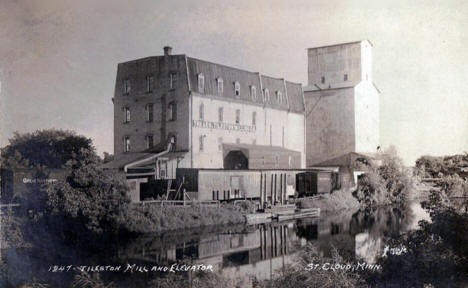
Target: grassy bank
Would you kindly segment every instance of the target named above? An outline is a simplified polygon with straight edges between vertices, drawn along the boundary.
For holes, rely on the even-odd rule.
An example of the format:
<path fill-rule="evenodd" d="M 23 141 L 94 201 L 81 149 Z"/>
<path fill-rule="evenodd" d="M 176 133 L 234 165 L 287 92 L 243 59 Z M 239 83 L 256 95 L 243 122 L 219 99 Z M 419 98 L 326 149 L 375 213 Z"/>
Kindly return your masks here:
<path fill-rule="evenodd" d="M 181 207 L 149 205 L 131 205 L 125 217 L 126 221 L 123 223 L 125 230 L 137 233 L 148 233 L 190 228 L 214 225 L 225 225 L 246 223 L 244 215 L 254 212 L 254 205 L 249 202 L 244 202 L 236 205 L 232 204 L 223 204 L 218 207 L 198 206 L 197 205 L 191 206 Z"/>
<path fill-rule="evenodd" d="M 326 212 L 337 211 L 347 209 L 355 210 L 359 209 L 360 205 L 356 198 L 352 194 L 351 192 L 343 189 L 341 190 L 337 190 L 330 194 L 326 194 L 322 196 L 318 199 L 302 198 L 297 199 L 297 206 L 300 208 L 320 208 L 321 212 Z"/>

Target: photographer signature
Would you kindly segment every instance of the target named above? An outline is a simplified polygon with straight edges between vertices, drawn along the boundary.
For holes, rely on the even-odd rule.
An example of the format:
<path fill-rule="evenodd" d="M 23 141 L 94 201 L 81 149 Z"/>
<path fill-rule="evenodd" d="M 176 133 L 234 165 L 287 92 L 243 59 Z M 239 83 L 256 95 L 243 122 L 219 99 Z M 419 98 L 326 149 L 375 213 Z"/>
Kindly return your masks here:
<path fill-rule="evenodd" d="M 398 247 L 394 247 L 390 248 L 389 246 L 385 246 L 383 252 L 382 257 L 387 257 L 387 253 L 390 255 L 400 255 L 404 254 L 408 252 L 406 247 L 404 246 Z"/>

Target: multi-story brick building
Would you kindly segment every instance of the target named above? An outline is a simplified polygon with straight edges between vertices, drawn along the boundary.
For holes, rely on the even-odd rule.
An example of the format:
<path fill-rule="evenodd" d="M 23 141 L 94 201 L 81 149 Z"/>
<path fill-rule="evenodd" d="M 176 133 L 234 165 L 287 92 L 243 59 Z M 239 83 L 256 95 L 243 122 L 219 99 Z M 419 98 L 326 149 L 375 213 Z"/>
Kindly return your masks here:
<path fill-rule="evenodd" d="M 114 153 L 116 159 L 109 166 L 130 169 L 144 169 L 148 165 L 156 164 L 158 178 L 175 177 L 175 168 L 277 169 L 297 169 L 305 166 L 305 136 L 304 99 L 301 85 L 280 79 L 180 55 L 171 55 L 171 47 L 165 47 L 163 56 L 149 57 L 118 64 L 114 99 Z"/>

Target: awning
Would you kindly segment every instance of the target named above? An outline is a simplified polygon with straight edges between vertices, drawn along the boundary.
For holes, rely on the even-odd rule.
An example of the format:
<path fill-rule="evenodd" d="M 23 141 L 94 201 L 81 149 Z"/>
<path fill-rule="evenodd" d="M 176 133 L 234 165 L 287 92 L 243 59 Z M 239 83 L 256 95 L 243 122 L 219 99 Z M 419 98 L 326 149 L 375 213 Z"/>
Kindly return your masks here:
<path fill-rule="evenodd" d="M 139 161 L 138 167 L 154 166 L 157 159 L 165 159 L 169 160 L 177 158 L 184 158 L 188 151 L 174 151 L 163 155 L 163 156 L 154 159 L 154 155 L 159 153 L 127 153 L 119 155 L 117 158 L 110 162 L 106 163 L 101 166 L 105 169 L 123 169 L 127 165 Z M 146 162 L 145 159 L 149 159 Z"/>

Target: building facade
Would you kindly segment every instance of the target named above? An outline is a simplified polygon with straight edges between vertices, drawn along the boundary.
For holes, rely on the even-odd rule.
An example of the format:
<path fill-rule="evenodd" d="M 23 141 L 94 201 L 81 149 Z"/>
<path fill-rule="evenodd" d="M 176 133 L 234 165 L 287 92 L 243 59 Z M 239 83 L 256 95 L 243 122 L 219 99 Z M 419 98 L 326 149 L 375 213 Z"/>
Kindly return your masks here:
<path fill-rule="evenodd" d="M 304 88 L 306 127 L 306 166 L 310 167 L 351 152 L 368 153 L 376 152 L 379 142 L 379 91 L 373 83 L 372 72 L 372 45 L 368 40 L 354 42 L 308 49 L 308 86 Z"/>
<path fill-rule="evenodd" d="M 175 178 L 175 168 L 274 169 L 296 169 L 305 167 L 305 132 L 304 99 L 301 85 L 280 79 L 180 55 L 172 55 L 170 47 L 165 47 L 163 56 L 149 57 L 118 64 L 114 99 L 114 152 L 116 160 L 113 164 L 123 166 L 125 170 L 137 168 L 142 169 L 147 165 L 156 164 L 159 176 L 163 178 Z"/>

